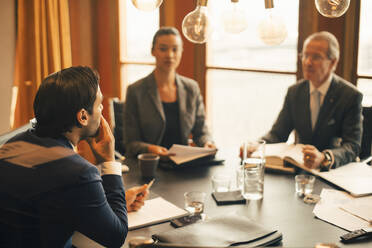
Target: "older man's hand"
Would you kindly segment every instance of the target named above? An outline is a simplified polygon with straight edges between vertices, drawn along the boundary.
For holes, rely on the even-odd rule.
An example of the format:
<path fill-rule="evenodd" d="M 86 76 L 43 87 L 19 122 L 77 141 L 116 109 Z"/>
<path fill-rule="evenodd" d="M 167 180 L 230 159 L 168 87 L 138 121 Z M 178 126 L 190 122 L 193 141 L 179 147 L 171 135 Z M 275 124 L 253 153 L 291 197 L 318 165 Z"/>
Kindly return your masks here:
<path fill-rule="evenodd" d="M 305 166 L 311 169 L 315 169 L 319 168 L 322 162 L 325 158 L 323 153 L 318 150 L 315 146 L 311 145 L 304 145 L 302 149 L 303 154 L 304 164 Z"/>

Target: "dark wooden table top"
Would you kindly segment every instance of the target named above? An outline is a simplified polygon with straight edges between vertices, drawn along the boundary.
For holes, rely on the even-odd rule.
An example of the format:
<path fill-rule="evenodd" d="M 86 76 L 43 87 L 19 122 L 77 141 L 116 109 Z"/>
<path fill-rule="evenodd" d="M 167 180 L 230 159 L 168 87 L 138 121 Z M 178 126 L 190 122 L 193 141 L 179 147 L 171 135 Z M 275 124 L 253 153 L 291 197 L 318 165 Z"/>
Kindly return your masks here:
<path fill-rule="evenodd" d="M 207 193 L 205 205 L 205 212 L 208 217 L 219 216 L 231 212 L 235 212 L 248 217 L 253 221 L 269 228 L 280 231 L 283 235 L 282 247 L 315 247 L 316 244 L 323 243 L 332 243 L 342 247 L 372 247 L 372 241 L 360 242 L 354 244 L 346 245 L 339 242 L 339 237 L 347 232 L 345 230 L 314 217 L 313 211 L 314 205 L 304 203 L 302 199 L 296 196 L 295 189 L 294 175 L 269 172 L 265 172 L 264 187 L 264 196 L 262 200 L 258 201 L 249 201 L 245 204 L 218 206 L 217 205 L 211 195 L 212 190 L 211 181 L 211 177 L 215 172 L 223 171 L 230 174 L 235 181 L 235 169 L 240 161 L 236 158 L 225 161 L 225 165 L 205 166 L 172 169 L 157 168 L 156 180 L 151 189 L 152 192 L 180 207 L 184 208 L 184 199 L 183 194 L 187 191 L 203 191 Z M 125 243 L 123 247 L 129 247 L 128 241 L 133 238 L 139 236 L 151 237 L 152 234 L 174 229 L 169 222 L 160 224 L 151 226 L 135 230 L 129 232 Z M 143 184 L 150 181 L 142 178 L 136 160 L 129 159 L 125 162 L 130 168 L 130 172 L 123 175 L 124 182 L 126 187 Z M 319 194 L 323 188 L 331 188 L 333 187 L 321 179 L 317 178 L 315 182 L 313 193 Z M 94 247 L 94 245 L 86 241 L 82 241 L 80 236 L 74 236 L 74 243 L 80 247 Z"/>

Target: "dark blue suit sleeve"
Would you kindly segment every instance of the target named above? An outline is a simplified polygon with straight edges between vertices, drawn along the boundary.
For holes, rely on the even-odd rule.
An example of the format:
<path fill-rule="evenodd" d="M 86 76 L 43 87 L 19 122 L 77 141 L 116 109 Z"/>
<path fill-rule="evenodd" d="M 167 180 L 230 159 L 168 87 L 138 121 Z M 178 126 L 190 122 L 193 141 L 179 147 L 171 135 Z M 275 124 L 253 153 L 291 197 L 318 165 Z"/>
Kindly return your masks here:
<path fill-rule="evenodd" d="M 56 198 L 55 206 L 61 207 L 60 212 L 65 224 L 73 227 L 73 229 L 81 233 L 100 244 L 106 247 L 121 247 L 125 240 L 128 230 L 128 223 L 125 197 L 125 193 L 121 176 L 116 175 L 106 175 L 102 177 L 103 181 L 95 181 L 79 185 L 68 190 L 63 190 Z"/>

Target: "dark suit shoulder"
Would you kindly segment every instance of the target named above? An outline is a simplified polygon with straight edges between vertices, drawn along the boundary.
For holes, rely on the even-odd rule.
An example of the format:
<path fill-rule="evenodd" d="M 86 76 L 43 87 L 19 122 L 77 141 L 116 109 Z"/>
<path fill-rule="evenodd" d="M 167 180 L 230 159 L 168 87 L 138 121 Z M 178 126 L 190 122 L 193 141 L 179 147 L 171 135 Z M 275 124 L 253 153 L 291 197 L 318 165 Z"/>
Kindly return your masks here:
<path fill-rule="evenodd" d="M 176 77 L 179 82 L 185 89 L 185 90 L 190 91 L 195 93 L 199 93 L 200 92 L 199 85 L 196 81 L 190 78 L 180 75 L 176 74 L 178 75 Z"/>
<path fill-rule="evenodd" d="M 356 86 L 344 79 L 336 75 L 334 75 L 332 82 L 335 88 L 336 89 L 342 92 L 347 95 L 362 95 L 362 94 L 358 89 Z"/>
<path fill-rule="evenodd" d="M 65 157 L 36 165 L 30 168 L 17 165 L 5 160 L 0 161 L 0 179 L 2 182 L 2 187 L 7 189 L 11 195 L 26 199 L 32 197 L 55 190 L 76 185 L 99 181 L 102 180 L 96 167 L 79 155 L 75 153 L 70 154 Z M 63 149 L 72 149 L 55 139 L 38 137 L 34 133 L 27 131 L 14 136 L 9 142 L 18 141 L 24 141 L 47 148 L 48 147 L 60 147 Z M 38 153 L 36 149 L 33 153 Z M 42 149 L 40 152 L 46 153 Z"/>

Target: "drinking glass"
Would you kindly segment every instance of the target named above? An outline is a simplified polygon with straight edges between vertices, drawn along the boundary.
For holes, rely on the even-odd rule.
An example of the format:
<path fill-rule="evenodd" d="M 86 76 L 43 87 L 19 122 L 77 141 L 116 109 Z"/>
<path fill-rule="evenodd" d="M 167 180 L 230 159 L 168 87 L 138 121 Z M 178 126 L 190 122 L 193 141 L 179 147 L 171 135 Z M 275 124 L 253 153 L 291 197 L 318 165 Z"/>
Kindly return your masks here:
<path fill-rule="evenodd" d="M 185 209 L 193 215 L 200 215 L 204 210 L 204 205 L 206 194 L 205 192 L 195 191 L 189 191 L 191 192 L 186 192 L 184 195 L 185 205 Z"/>
<path fill-rule="evenodd" d="M 243 185 L 242 194 L 245 199 L 250 200 L 258 200 L 263 198 L 264 188 L 264 180 L 265 158 L 265 140 L 259 140 L 257 141 L 247 141 L 243 143 L 243 179 Z"/>

